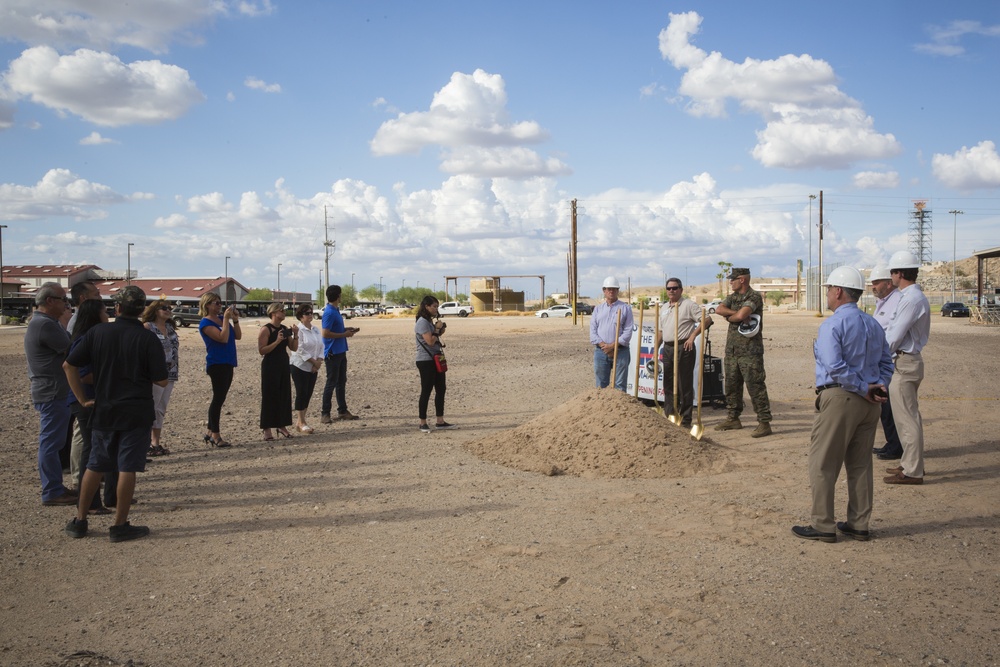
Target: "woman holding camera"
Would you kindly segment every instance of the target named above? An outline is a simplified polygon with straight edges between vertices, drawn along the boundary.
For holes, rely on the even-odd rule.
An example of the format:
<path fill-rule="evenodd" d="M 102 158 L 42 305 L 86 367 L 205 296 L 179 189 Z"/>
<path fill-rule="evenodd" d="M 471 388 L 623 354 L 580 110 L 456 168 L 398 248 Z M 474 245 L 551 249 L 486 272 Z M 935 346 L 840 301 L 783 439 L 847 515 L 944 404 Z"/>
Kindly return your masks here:
<path fill-rule="evenodd" d="M 288 367 L 289 363 L 287 350 L 296 351 L 298 346 L 297 326 L 285 327 L 282 323 L 286 316 L 284 305 L 278 303 L 271 303 L 266 311 L 271 322 L 261 327 L 258 339 L 258 350 L 261 356 L 261 386 L 260 425 L 265 441 L 273 441 L 272 428 L 285 438 L 292 438 L 287 428 L 292 422 L 291 380 Z"/>
<path fill-rule="evenodd" d="M 436 430 L 456 428 L 444 420 L 444 403 L 446 388 L 446 372 L 438 370 L 434 355 L 442 355 L 444 346 L 439 340 L 446 326 L 443 322 L 435 323 L 432 318 L 437 318 L 439 303 L 435 297 L 428 295 L 423 298 L 417 311 L 415 328 L 416 346 L 416 364 L 420 376 L 421 390 L 418 403 L 419 429 L 421 433 L 430 433 L 431 429 L 427 421 L 427 413 L 430 395 L 433 389 L 435 396 Z"/>
<path fill-rule="evenodd" d="M 242 339 L 238 310 L 233 306 L 224 309 L 220 296 L 210 292 L 202 296 L 199 303 L 199 314 L 203 317 L 198 327 L 206 347 L 206 372 L 211 379 L 213 395 L 208 412 L 207 433 L 204 437 L 205 442 L 215 447 L 229 447 L 230 443 L 224 440 L 220 433 L 221 411 L 232 383 L 234 370 L 237 365 L 236 341 Z"/>
<path fill-rule="evenodd" d="M 168 372 L 168 384 L 164 387 L 153 384 L 152 390 L 155 416 L 151 431 L 150 456 L 161 456 L 171 454 L 168 448 L 162 446 L 160 440 L 165 414 L 175 382 L 178 380 L 179 358 L 179 339 L 172 321 L 172 306 L 162 298 L 149 304 L 141 317 L 144 326 L 156 335 L 163 348 Z"/>

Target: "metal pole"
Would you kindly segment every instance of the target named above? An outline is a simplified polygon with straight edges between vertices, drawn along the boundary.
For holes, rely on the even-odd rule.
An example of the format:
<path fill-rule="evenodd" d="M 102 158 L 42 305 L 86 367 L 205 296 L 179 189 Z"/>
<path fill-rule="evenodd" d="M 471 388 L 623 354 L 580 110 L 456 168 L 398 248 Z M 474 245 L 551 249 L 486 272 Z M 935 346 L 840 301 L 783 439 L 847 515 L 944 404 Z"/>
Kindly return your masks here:
<path fill-rule="evenodd" d="M 224 304 L 229 305 L 226 303 L 228 300 L 228 261 L 230 258 L 230 256 L 225 256 L 225 264 L 224 285 L 225 295 L 223 296 L 223 300 Z"/>
<path fill-rule="evenodd" d="M 953 259 L 952 282 L 952 287 L 951 298 L 952 302 L 956 301 L 956 275 L 957 253 L 957 215 L 965 212 L 961 210 L 953 209 L 948 212 L 954 216 L 953 239 Z"/>
<path fill-rule="evenodd" d="M 131 247 L 135 245 L 130 241 L 127 245 L 127 272 L 126 279 L 127 285 L 131 285 L 131 268 L 130 255 Z"/>
<path fill-rule="evenodd" d="M 812 266 L 812 204 L 817 195 L 809 194 L 809 253 L 807 279 L 807 298 L 806 309 L 808 309 L 808 296 L 810 292 L 808 288 L 810 284 Z"/>
<path fill-rule="evenodd" d="M 324 225 L 325 239 L 324 243 L 325 249 L 325 285 L 327 288 L 330 284 L 329 269 L 329 260 L 335 246 L 335 241 L 330 241 L 329 238 L 328 223 L 327 208 L 324 204 Z"/>
<path fill-rule="evenodd" d="M 280 295 L 280 270 L 283 263 L 277 263 L 277 291 Z M 280 300 L 280 296 L 275 295 L 275 300 Z"/>
<path fill-rule="evenodd" d="M 4 309 L 3 302 L 4 298 L 3 277 L 3 271 L 2 273 L 3 266 L 2 243 L 2 230 L 9 227 L 6 225 L 0 225 L 0 324 L 4 324 Z"/>
<path fill-rule="evenodd" d="M 818 239 L 818 252 L 819 278 L 817 281 L 817 311 L 820 316 L 823 316 L 823 300 L 822 296 L 823 268 L 823 191 L 819 191 L 819 216 Z"/>

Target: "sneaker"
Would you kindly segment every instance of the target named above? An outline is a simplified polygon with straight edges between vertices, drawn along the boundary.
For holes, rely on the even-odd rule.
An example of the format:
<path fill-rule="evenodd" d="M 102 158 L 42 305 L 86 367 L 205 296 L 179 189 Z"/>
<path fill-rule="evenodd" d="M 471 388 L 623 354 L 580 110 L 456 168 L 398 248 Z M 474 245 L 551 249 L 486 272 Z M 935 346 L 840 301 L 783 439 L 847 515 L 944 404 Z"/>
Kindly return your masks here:
<path fill-rule="evenodd" d="M 331 424 L 333 420 L 329 414 L 322 414 L 321 417 L 320 423 L 323 424 Z"/>
<path fill-rule="evenodd" d="M 133 526 L 128 521 L 119 526 L 115 525 L 110 526 L 109 531 L 110 542 L 119 542 L 132 540 L 141 538 L 149 535 L 150 531 L 148 527 L 144 526 Z"/>
<path fill-rule="evenodd" d="M 437 430 L 445 430 L 459 428 L 455 425 L 451 424 L 447 422 L 443 422 L 434 425 Z"/>
<path fill-rule="evenodd" d="M 431 430 L 428 424 L 420 424 L 419 427 L 419 431 L 422 433 L 430 434 Z"/>
<path fill-rule="evenodd" d="M 720 431 L 735 430 L 743 429 L 741 421 L 737 418 L 730 418 L 725 421 L 718 424 L 714 427 L 714 430 Z"/>
<path fill-rule="evenodd" d="M 360 418 L 353 414 L 348 411 L 338 414 L 338 419 L 343 420 L 357 420 Z"/>
<path fill-rule="evenodd" d="M 751 437 L 756 438 L 772 435 L 772 431 L 769 423 L 759 423 L 755 429 L 751 434 Z"/>
<path fill-rule="evenodd" d="M 78 520 L 74 518 L 64 527 L 64 532 L 71 537 L 76 538 L 81 538 L 85 537 L 88 531 L 88 519 Z"/>

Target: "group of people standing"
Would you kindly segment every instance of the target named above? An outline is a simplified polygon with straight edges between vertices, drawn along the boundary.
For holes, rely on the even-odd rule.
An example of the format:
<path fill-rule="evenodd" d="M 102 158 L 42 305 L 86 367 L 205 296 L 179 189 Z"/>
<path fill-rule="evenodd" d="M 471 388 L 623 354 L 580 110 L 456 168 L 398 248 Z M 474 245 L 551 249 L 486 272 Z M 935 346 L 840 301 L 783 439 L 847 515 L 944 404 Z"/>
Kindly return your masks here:
<path fill-rule="evenodd" d="M 813 500 L 811 525 L 792 527 L 796 537 L 827 542 L 836 542 L 837 531 L 857 540 L 868 540 L 873 494 L 873 455 L 881 460 L 899 460 L 899 465 L 887 468 L 884 483 L 894 485 L 919 485 L 924 482 L 923 430 L 917 393 L 925 371 L 921 352 L 929 339 L 930 305 L 916 281 L 921 263 L 911 252 L 895 252 L 887 266 L 875 266 L 869 278 L 877 300 L 874 317 L 863 312 L 857 305 L 866 285 L 859 270 L 846 266 L 834 269 L 825 283 L 827 306 L 835 314 L 821 324 L 814 347 L 817 415 L 810 438 L 809 473 Z M 741 429 L 745 386 L 758 421 L 750 437 L 770 436 L 772 419 L 763 359 L 763 296 L 750 286 L 750 269 L 733 268 L 728 276 L 731 291 L 715 312 L 729 323 L 724 359 L 727 418 L 714 427 L 718 432 Z M 662 362 L 665 400 L 672 400 L 674 372 L 678 372 L 678 403 L 683 426 L 691 424 L 696 338 L 712 324 L 701 312 L 701 307 L 682 296 L 682 282 L 676 278 L 666 280 L 668 303 L 661 315 L 655 349 Z M 594 370 L 597 387 L 608 387 L 615 367 L 614 388 L 626 391 L 633 320 L 630 306 L 618 300 L 619 283 L 611 276 L 602 285 L 604 301 L 596 307 L 590 324 L 590 341 L 594 346 Z M 846 521 L 834 521 L 834 487 L 842 467 L 846 468 L 849 494 Z M 886 439 L 884 447 L 873 447 L 877 423 L 881 422 Z"/>

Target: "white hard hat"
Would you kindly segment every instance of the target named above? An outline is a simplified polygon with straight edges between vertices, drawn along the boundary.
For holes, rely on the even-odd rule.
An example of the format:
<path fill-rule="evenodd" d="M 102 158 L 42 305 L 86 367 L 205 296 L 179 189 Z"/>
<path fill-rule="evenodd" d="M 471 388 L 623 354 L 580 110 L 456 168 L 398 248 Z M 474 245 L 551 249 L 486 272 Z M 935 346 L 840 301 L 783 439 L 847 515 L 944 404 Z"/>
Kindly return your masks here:
<path fill-rule="evenodd" d="M 920 268 L 920 262 L 914 254 L 908 251 L 902 250 L 894 253 L 889 262 L 889 269 L 907 269 Z"/>
<path fill-rule="evenodd" d="M 823 286 L 835 286 L 859 290 L 863 290 L 865 285 L 863 277 L 859 270 L 851 266 L 840 266 L 831 271 L 827 280 L 823 284 Z"/>
<path fill-rule="evenodd" d="M 602 288 L 608 288 L 621 289 L 618 280 L 613 276 L 607 276 L 603 282 Z"/>
<path fill-rule="evenodd" d="M 873 282 L 877 280 L 890 280 L 891 278 L 890 269 L 884 265 L 876 265 L 871 271 L 869 277 L 869 281 Z"/>
<path fill-rule="evenodd" d="M 761 326 L 761 316 L 757 314 L 751 314 L 748 318 L 741 322 L 738 328 L 739 333 L 744 336 L 750 338 L 755 336 L 760 332 Z"/>

